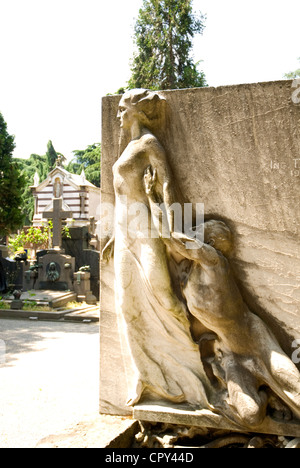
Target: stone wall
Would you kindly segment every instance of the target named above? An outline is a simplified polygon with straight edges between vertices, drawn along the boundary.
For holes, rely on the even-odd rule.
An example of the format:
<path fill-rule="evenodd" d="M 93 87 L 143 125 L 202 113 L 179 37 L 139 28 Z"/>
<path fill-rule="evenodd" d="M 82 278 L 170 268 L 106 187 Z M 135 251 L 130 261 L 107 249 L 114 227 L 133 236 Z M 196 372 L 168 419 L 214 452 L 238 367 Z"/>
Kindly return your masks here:
<path fill-rule="evenodd" d="M 292 102 L 292 81 L 275 82 L 161 92 L 167 101 L 167 129 L 158 136 L 166 151 L 176 181 L 187 201 L 204 204 L 206 219 L 214 218 L 225 221 L 234 232 L 235 248 L 230 260 L 241 292 L 250 309 L 265 320 L 278 338 L 285 352 L 290 356 L 293 352 L 292 343 L 295 338 L 300 338 L 300 287 L 299 206 L 300 184 L 300 105 Z M 129 412 L 124 405 L 127 392 L 126 380 L 130 379 L 130 369 L 126 368 L 128 351 L 122 328 L 122 318 L 116 316 L 114 309 L 113 272 L 113 261 L 103 265 L 101 271 L 101 411 L 120 414 Z M 116 116 L 120 96 L 103 97 L 102 164 L 102 202 L 113 201 L 112 166 L 118 157 L 119 125 Z"/>

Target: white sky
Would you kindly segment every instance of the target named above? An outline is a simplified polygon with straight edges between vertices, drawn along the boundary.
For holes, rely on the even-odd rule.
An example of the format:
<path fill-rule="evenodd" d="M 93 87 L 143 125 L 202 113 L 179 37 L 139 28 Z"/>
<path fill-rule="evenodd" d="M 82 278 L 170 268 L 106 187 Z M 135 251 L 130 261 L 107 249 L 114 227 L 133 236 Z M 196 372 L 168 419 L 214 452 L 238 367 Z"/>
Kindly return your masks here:
<path fill-rule="evenodd" d="M 133 26 L 143 0 L 0 0 L 0 109 L 8 126 L 8 132 L 15 135 L 16 149 L 14 153 L 15 157 L 29 157 L 30 153 L 45 154 L 48 140 L 52 140 L 55 149 L 70 159 L 72 150 L 85 149 L 88 145 L 101 141 L 101 97 L 125 85 L 130 76 L 129 62 L 133 51 Z M 282 80 L 285 73 L 300 68 L 297 59 L 300 55 L 299 35 L 300 23 L 300 0 L 193 0 L 194 10 L 207 14 L 206 28 L 203 35 L 195 38 L 194 61 L 203 60 L 202 67 L 210 86 L 215 86 L 263 81 Z"/>

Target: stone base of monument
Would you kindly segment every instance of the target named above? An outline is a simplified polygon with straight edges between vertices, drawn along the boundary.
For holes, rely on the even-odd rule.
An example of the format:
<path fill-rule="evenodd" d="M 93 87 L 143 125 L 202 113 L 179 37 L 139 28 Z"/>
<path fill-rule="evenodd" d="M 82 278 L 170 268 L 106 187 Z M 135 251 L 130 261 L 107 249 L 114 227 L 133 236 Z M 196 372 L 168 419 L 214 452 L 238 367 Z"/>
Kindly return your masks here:
<path fill-rule="evenodd" d="M 82 321 L 87 323 L 90 322 L 97 322 L 99 321 L 100 311 L 99 305 L 87 305 L 87 307 L 82 308 L 78 308 L 71 311 L 64 316 L 64 321 L 82 322 Z"/>
<path fill-rule="evenodd" d="M 84 271 L 79 271 L 75 273 L 74 273 L 73 277 L 74 281 L 74 290 L 77 295 L 77 300 L 80 302 L 85 302 L 92 305 L 97 303 L 97 299 L 96 298 L 93 294 L 91 290 L 90 281 L 90 276 L 91 278 L 90 272 Z"/>
<path fill-rule="evenodd" d="M 52 308 L 59 308 L 65 306 L 69 302 L 76 301 L 76 293 L 73 291 L 66 291 L 44 290 L 30 290 L 22 293 L 21 299 L 23 303 L 28 304 L 32 303 L 34 305 L 44 306 L 48 306 Z"/>
<path fill-rule="evenodd" d="M 71 291 L 36 290 L 32 290 L 22 293 L 22 298 L 20 304 L 29 306 L 25 310 L 21 306 L 12 308 L 11 304 L 16 304 L 17 301 L 12 297 L 7 302 L 11 302 L 10 308 L 0 310 L 0 318 L 20 318 L 46 320 L 54 320 L 81 321 L 92 322 L 99 321 L 99 307 L 97 304 L 78 307 L 74 306 L 71 310 L 64 307 L 71 302 L 77 301 L 77 296 L 75 292 Z M 49 310 L 34 310 L 30 310 L 30 303 L 32 303 L 33 309 L 36 309 L 36 306 L 45 307 L 49 307 Z"/>
<path fill-rule="evenodd" d="M 246 432 L 265 434 L 272 434 L 281 436 L 300 437 L 300 421 L 295 420 L 289 421 L 277 421 L 267 416 L 262 424 L 256 427 L 251 429 L 233 422 L 219 414 L 206 409 L 196 410 L 188 406 L 181 405 L 165 406 L 160 403 L 152 403 L 146 404 L 139 404 L 134 407 L 133 414 L 134 418 L 141 421 L 158 422 L 169 424 L 175 424 L 188 427 L 217 428 L 221 430 L 239 432 Z"/>
<path fill-rule="evenodd" d="M 19 299 L 16 299 L 11 302 L 10 307 L 12 310 L 16 310 L 24 308 L 23 307 L 24 303 L 23 301 Z"/>

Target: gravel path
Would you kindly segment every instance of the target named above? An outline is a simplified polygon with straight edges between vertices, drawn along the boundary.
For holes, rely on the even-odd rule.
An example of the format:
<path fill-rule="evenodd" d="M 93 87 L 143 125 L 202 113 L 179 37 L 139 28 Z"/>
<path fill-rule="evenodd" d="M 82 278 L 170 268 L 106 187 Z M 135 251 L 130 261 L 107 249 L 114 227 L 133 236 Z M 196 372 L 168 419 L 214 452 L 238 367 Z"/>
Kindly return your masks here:
<path fill-rule="evenodd" d="M 98 413 L 99 384 L 98 380 L 99 370 L 99 323 L 74 323 L 0 319 L 0 448 L 34 448 L 42 438 L 61 431 L 80 422 L 95 417 Z"/>

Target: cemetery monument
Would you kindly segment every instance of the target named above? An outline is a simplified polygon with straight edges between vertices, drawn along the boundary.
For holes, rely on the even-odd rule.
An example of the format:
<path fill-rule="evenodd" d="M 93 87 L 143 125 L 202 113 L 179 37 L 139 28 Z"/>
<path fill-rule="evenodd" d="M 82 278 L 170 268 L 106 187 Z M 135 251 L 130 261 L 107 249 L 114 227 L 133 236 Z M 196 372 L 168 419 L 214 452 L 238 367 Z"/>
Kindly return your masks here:
<path fill-rule="evenodd" d="M 50 217 L 46 214 L 54 210 L 54 203 L 61 203 L 60 208 L 63 212 L 69 228 L 70 238 L 56 240 L 57 236 L 61 237 L 61 231 L 58 223 L 56 223 L 57 228 L 53 235 L 53 245 L 59 244 L 62 249 L 69 255 L 75 258 L 75 271 L 78 272 L 82 267 L 90 266 L 90 272 L 85 274 L 85 281 L 90 281 L 90 286 L 92 290 L 92 294 L 99 300 L 99 256 L 100 245 L 99 241 L 100 231 L 99 223 L 100 217 L 99 203 L 100 193 L 100 189 L 87 180 L 84 171 L 79 175 L 68 172 L 63 166 L 60 158 L 58 158 L 56 166 L 48 175 L 45 180 L 40 181 L 38 174 L 35 175 L 34 183 L 31 189 L 35 201 L 34 206 L 33 226 L 39 226 Z M 82 298 L 83 283 L 81 283 L 79 293 Z M 76 277 L 76 284 L 79 284 L 80 275 Z"/>
<path fill-rule="evenodd" d="M 300 260 L 299 241 L 299 193 L 300 107 L 292 100 L 292 81 L 168 91 L 131 90 L 120 96 L 103 97 L 101 223 L 102 233 L 100 344 L 100 411 L 107 414 L 132 415 L 135 419 L 191 426 L 295 436 L 300 437 L 300 378 L 298 353 L 300 340 L 299 289 Z"/>
<path fill-rule="evenodd" d="M 63 200 L 61 196 L 60 198 L 53 198 L 52 203 L 53 207 L 52 211 L 43 211 L 43 217 L 47 219 L 52 219 L 53 225 L 53 237 L 52 241 L 53 247 L 38 257 L 36 265 L 25 273 L 24 290 L 41 290 L 45 291 L 49 294 L 50 291 L 57 291 L 66 292 L 62 295 L 61 302 L 68 302 L 74 300 L 85 301 L 90 304 L 96 304 L 96 297 L 92 294 L 90 286 L 90 272 L 75 272 L 75 258 L 66 254 L 62 246 L 62 221 L 72 217 L 72 212 L 63 210 Z"/>

